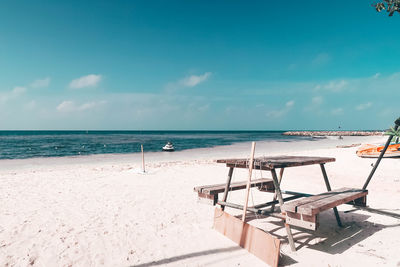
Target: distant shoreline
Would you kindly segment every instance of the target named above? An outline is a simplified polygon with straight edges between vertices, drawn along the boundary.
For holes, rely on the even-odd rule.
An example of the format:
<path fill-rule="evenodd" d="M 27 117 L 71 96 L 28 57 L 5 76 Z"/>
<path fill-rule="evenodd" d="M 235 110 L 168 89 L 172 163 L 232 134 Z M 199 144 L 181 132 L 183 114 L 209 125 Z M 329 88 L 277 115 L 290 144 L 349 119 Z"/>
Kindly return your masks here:
<path fill-rule="evenodd" d="M 382 131 L 288 131 L 283 133 L 283 135 L 290 136 L 381 136 L 385 133 Z"/>

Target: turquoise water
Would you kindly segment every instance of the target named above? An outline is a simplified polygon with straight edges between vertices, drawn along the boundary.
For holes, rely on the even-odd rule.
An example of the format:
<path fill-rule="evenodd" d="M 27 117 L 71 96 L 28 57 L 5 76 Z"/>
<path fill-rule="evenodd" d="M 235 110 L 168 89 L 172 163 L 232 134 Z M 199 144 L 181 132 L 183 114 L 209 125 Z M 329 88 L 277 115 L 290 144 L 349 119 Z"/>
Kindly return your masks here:
<path fill-rule="evenodd" d="M 210 147 L 222 145 L 229 145 L 235 143 L 242 142 L 266 140 L 287 142 L 305 139 L 305 137 L 288 136 L 283 136 L 281 131 L 0 131 L 0 159 L 17 159 L 37 157 L 54 157 L 116 153 L 134 153 L 140 151 L 140 145 L 143 144 L 145 151 L 161 151 L 161 148 L 169 141 L 173 142 L 176 151 L 188 149 Z"/>

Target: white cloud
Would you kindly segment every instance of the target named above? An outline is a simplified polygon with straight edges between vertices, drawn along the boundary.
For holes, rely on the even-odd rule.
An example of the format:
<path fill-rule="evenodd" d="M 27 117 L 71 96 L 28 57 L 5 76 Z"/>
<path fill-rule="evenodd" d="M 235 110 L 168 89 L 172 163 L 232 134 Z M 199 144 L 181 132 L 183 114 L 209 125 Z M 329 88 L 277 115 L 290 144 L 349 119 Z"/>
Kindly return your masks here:
<path fill-rule="evenodd" d="M 284 110 L 272 110 L 267 112 L 266 116 L 270 118 L 274 118 L 274 119 L 283 117 L 287 112 Z"/>
<path fill-rule="evenodd" d="M 313 90 L 315 91 L 319 91 L 321 89 L 321 85 L 320 84 L 316 84 L 318 85 L 315 85 Z"/>
<path fill-rule="evenodd" d="M 67 101 L 64 101 L 57 106 L 57 111 L 66 113 L 70 112 L 85 111 L 93 109 L 102 105 L 106 104 L 106 101 L 99 101 L 89 102 L 79 105 L 77 105 L 74 101 L 70 101 L 66 100 Z"/>
<path fill-rule="evenodd" d="M 303 110 L 309 112 L 318 112 L 322 111 L 320 109 L 321 104 L 325 101 L 324 100 L 322 96 L 315 96 L 311 98 L 311 104 L 309 104 L 306 106 L 305 106 Z"/>
<path fill-rule="evenodd" d="M 205 112 L 209 110 L 210 106 L 211 105 L 207 104 L 202 106 L 201 106 L 196 109 L 200 112 Z"/>
<path fill-rule="evenodd" d="M 48 87 L 50 83 L 51 80 L 50 77 L 47 77 L 43 79 L 38 79 L 32 82 L 30 85 L 32 88 L 39 88 Z"/>
<path fill-rule="evenodd" d="M 363 103 L 358 105 L 357 107 L 356 105 L 356 110 L 361 110 L 359 111 L 364 110 L 365 110 L 371 107 L 372 106 L 372 102 L 366 102 L 368 103 Z"/>
<path fill-rule="evenodd" d="M 289 101 L 285 104 L 286 107 L 291 108 L 293 105 L 294 107 L 295 101 L 293 100 Z"/>
<path fill-rule="evenodd" d="M 379 78 L 381 75 L 381 73 L 377 72 L 379 73 L 374 74 L 373 77 L 375 79 Z"/>
<path fill-rule="evenodd" d="M 26 88 L 25 87 L 17 86 L 10 91 L 7 91 L 3 93 L 0 93 L 0 103 L 5 103 L 10 100 L 18 97 L 26 92 Z"/>
<path fill-rule="evenodd" d="M 25 93 L 26 92 L 26 88 L 24 87 L 16 86 L 18 87 L 14 87 L 11 92 L 12 95 L 14 96 L 18 96 Z"/>
<path fill-rule="evenodd" d="M 30 110 L 31 110 L 35 109 L 37 105 L 35 100 L 32 100 L 26 104 L 25 105 L 25 109 Z"/>
<path fill-rule="evenodd" d="M 344 112 L 343 108 L 336 108 L 332 110 L 331 109 L 331 114 L 334 115 L 342 115 Z"/>
<path fill-rule="evenodd" d="M 5 103 L 8 99 L 8 96 L 5 94 L 0 94 L 0 104 L 1 104 Z"/>
<path fill-rule="evenodd" d="M 337 80 L 333 81 L 330 81 L 324 84 L 318 84 L 314 86 L 313 90 L 316 92 L 322 91 L 323 90 L 333 92 L 335 93 L 340 92 L 347 88 L 349 84 L 349 81 L 343 80 Z"/>
<path fill-rule="evenodd" d="M 179 81 L 179 85 L 180 84 L 185 87 L 193 87 L 205 81 L 211 76 L 211 72 L 207 72 L 202 75 L 192 75 L 183 79 Z"/>
<path fill-rule="evenodd" d="M 311 101 L 313 105 L 321 105 L 323 102 L 323 98 L 320 96 L 316 96 L 312 98 Z"/>
<path fill-rule="evenodd" d="M 76 107 L 73 101 L 63 101 L 62 103 L 58 105 L 56 109 L 58 110 L 56 111 L 64 112 L 68 112 L 74 110 Z"/>
<path fill-rule="evenodd" d="M 388 118 L 394 118 L 398 117 L 398 108 L 394 107 L 396 108 L 391 107 L 387 107 L 380 111 L 378 115 L 383 118 L 387 119 Z"/>
<path fill-rule="evenodd" d="M 231 106 L 227 106 L 225 109 L 225 113 L 227 114 L 231 114 L 235 109 L 235 108 Z"/>
<path fill-rule="evenodd" d="M 319 53 L 312 61 L 312 65 L 317 66 L 325 65 L 331 61 L 331 56 L 327 53 Z"/>
<path fill-rule="evenodd" d="M 87 102 L 89 103 L 85 103 L 78 107 L 78 109 L 83 111 L 85 110 L 89 110 L 95 107 L 96 105 L 96 103 L 94 102 Z"/>
<path fill-rule="evenodd" d="M 270 118 L 275 119 L 280 118 L 286 115 L 291 110 L 295 103 L 295 101 L 293 100 L 289 100 L 291 101 L 286 102 L 284 108 L 282 108 L 278 110 L 271 110 L 266 113 L 266 116 Z"/>
<path fill-rule="evenodd" d="M 173 91 L 180 88 L 190 87 L 194 87 L 201 83 L 206 81 L 212 74 L 211 72 L 207 72 L 201 75 L 191 75 L 180 80 L 179 81 L 167 84 L 166 89 L 169 91 Z"/>
<path fill-rule="evenodd" d="M 387 78 L 390 80 L 394 80 L 392 79 L 398 80 L 400 77 L 400 72 L 397 72 L 392 74 Z"/>
<path fill-rule="evenodd" d="M 91 75 L 84 76 L 77 79 L 71 81 L 69 85 L 70 88 L 77 89 L 87 87 L 95 87 L 101 81 L 102 77 L 101 75 L 89 74 Z"/>
<path fill-rule="evenodd" d="M 348 82 L 344 80 L 339 80 L 341 81 L 331 81 L 324 86 L 324 88 L 330 91 L 335 92 L 339 92 L 343 90 L 348 84 Z"/>

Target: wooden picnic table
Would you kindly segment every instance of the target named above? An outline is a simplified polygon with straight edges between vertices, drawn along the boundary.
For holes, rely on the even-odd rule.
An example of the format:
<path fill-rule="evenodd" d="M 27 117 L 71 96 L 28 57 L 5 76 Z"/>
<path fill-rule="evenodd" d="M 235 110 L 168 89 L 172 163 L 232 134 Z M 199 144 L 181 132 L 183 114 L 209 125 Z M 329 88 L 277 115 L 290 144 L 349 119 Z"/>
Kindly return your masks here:
<path fill-rule="evenodd" d="M 284 168 L 312 165 L 320 165 L 324 181 L 328 192 L 332 190 L 329 181 L 324 165 L 326 163 L 335 161 L 335 158 L 327 157 L 292 156 L 277 156 L 275 157 L 259 157 L 254 159 L 253 168 L 256 169 L 267 170 L 271 171 L 273 187 L 275 192 L 273 200 L 271 203 L 271 212 L 274 212 L 274 206 L 277 198 L 281 208 L 285 205 L 285 200 L 292 199 L 299 197 L 310 196 L 309 194 L 295 192 L 281 191 L 280 184 L 283 177 Z M 223 210 L 227 206 L 233 207 L 239 205 L 231 205 L 226 202 L 231 186 L 232 176 L 234 168 L 249 168 L 249 159 L 219 159 L 216 163 L 224 163 L 229 169 L 227 180 L 222 201 L 218 203 Z M 316 228 L 315 216 L 304 223 L 303 221 L 303 217 L 299 218 L 295 214 L 294 218 L 289 218 L 292 224 L 296 225 L 296 222 L 299 226 L 310 225 L 315 228 Z M 296 251 L 290 226 L 286 218 L 285 226 L 292 251 Z M 336 206 L 333 208 L 338 225 L 341 226 L 340 218 Z M 294 195 L 294 197 L 285 199 L 283 198 L 282 193 Z M 276 169 L 280 169 L 279 178 L 276 172 Z"/>
<path fill-rule="evenodd" d="M 249 187 L 257 187 L 261 191 L 274 193 L 273 200 L 269 202 L 249 207 L 245 210 L 259 214 L 276 217 L 284 220 L 290 246 L 292 251 L 296 251 L 290 225 L 312 230 L 316 230 L 318 226 L 318 217 L 319 213 L 329 209 L 333 209 L 337 223 L 341 228 L 342 224 L 336 206 L 347 203 L 353 205 L 365 207 L 366 203 L 366 196 L 369 192 L 365 189 L 349 188 L 341 188 L 332 191 L 326 170 L 324 165 L 330 162 L 334 162 L 336 158 L 326 157 L 294 156 L 277 156 L 273 157 L 258 157 L 253 160 L 253 169 L 266 170 L 271 172 L 272 179 L 268 178 L 264 178 L 253 180 L 249 183 Z M 223 212 L 226 206 L 227 207 L 243 210 L 245 206 L 227 202 L 228 195 L 230 191 L 246 189 L 247 182 L 244 181 L 232 183 L 232 176 L 235 168 L 249 168 L 250 159 L 241 159 L 219 159 L 216 163 L 223 163 L 229 168 L 227 180 L 225 184 L 198 186 L 193 189 L 197 192 L 200 200 L 214 205 L 219 204 Z M 281 190 L 280 186 L 285 168 L 306 166 L 319 164 L 327 191 L 317 195 L 305 193 Z M 281 213 L 275 213 L 275 204 L 279 203 L 280 207 Z M 224 192 L 222 200 L 218 201 L 218 194 Z M 283 198 L 282 194 L 291 195 L 290 197 Z M 261 209 L 269 206 L 270 210 Z M 275 170 L 279 169 L 279 176 Z"/>

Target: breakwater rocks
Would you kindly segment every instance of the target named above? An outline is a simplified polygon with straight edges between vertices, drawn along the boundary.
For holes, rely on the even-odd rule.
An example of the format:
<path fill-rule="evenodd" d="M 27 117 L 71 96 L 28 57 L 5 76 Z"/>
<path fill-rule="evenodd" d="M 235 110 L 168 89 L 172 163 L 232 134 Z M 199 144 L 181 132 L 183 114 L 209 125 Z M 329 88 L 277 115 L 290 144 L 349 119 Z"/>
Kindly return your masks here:
<path fill-rule="evenodd" d="M 292 136 L 381 136 L 385 133 L 382 131 L 288 131 L 283 133 L 283 135 Z"/>

